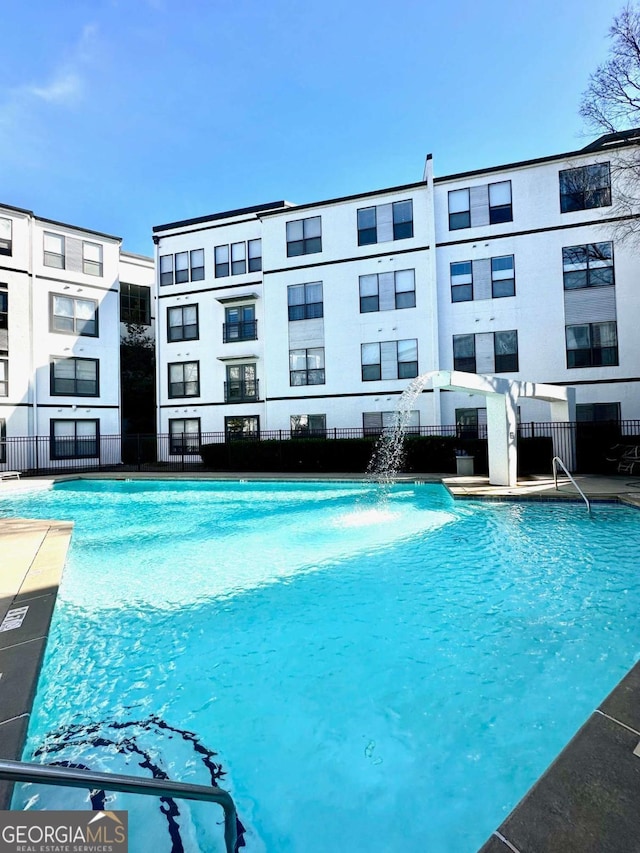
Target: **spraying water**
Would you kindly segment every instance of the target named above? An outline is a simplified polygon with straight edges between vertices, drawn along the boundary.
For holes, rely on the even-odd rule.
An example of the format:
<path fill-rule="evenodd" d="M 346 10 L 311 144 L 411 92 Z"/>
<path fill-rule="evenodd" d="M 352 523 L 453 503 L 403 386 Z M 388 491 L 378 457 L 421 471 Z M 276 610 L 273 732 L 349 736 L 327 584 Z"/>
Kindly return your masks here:
<path fill-rule="evenodd" d="M 377 441 L 370 461 L 367 467 L 367 478 L 375 482 L 386 491 L 395 481 L 403 463 L 404 453 L 404 442 L 411 412 L 417 399 L 437 371 L 429 371 L 413 379 L 402 394 L 398 402 L 394 415 L 392 426 L 383 431 Z"/>

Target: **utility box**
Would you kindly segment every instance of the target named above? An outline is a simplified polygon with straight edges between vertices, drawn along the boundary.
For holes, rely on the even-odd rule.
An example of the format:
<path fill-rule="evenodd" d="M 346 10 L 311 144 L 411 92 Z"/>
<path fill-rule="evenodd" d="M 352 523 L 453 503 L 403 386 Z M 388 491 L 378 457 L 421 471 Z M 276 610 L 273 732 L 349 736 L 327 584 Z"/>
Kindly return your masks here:
<path fill-rule="evenodd" d="M 458 476 L 470 476 L 474 475 L 474 456 L 470 455 L 456 455 L 456 472 Z"/>

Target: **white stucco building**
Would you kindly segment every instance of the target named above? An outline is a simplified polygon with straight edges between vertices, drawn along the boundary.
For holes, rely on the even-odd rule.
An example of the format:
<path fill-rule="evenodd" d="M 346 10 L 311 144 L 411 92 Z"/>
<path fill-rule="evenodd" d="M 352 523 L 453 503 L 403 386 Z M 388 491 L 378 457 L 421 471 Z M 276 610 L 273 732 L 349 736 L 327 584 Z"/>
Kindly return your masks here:
<path fill-rule="evenodd" d="M 119 351 L 121 327 L 120 280 L 138 287 L 147 286 L 149 303 L 153 272 L 153 260 L 121 252 L 121 238 L 38 217 L 31 211 L 0 204 L 0 468 L 21 468 L 46 467 L 50 461 L 72 464 L 98 458 L 103 463 L 119 461 L 118 440 L 102 440 L 120 434 L 120 394 Z"/>
<path fill-rule="evenodd" d="M 154 227 L 157 256 L 159 432 L 172 434 L 172 451 L 196 450 L 201 433 L 245 434 L 355 428 L 374 432 L 384 425 L 410 378 L 427 371 L 454 370 L 575 387 L 578 419 L 640 419 L 640 344 L 635 329 L 640 307 L 636 281 L 636 247 L 618 236 L 625 217 L 618 206 L 615 160 L 639 142 L 635 133 L 607 136 L 579 151 L 444 177 L 433 177 L 433 159 L 428 156 L 423 179 L 414 184 L 302 205 L 277 202 Z M 483 397 L 427 387 L 410 418 L 414 426 L 463 424 L 471 428 L 485 419 Z M 521 420 L 549 421 L 548 403 L 523 399 Z"/>

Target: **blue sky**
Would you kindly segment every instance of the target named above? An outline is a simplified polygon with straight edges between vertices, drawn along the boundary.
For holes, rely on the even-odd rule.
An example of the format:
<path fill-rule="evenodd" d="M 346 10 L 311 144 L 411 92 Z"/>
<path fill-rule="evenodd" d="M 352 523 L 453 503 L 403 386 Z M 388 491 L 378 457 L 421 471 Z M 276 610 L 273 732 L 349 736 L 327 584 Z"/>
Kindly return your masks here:
<path fill-rule="evenodd" d="M 121 236 L 126 250 L 150 255 L 152 225 L 283 198 L 301 203 L 421 180 L 425 154 L 433 153 L 436 176 L 581 148 L 591 138 L 578 115 L 579 98 L 596 66 L 607 57 L 609 25 L 622 6 L 621 0 L 502 0 L 433 2 L 364 0 L 181 0 L 34 0 L 4 5 L 1 38 L 4 69 L 0 86 L 0 201 L 33 210 L 38 215 Z"/>

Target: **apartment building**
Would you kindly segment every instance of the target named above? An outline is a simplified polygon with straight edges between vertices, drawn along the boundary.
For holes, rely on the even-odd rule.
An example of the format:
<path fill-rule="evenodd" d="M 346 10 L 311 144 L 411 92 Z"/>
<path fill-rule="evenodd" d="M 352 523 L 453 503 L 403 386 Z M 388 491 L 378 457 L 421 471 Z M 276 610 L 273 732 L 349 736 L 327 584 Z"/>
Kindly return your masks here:
<path fill-rule="evenodd" d="M 172 452 L 197 451 L 201 433 L 222 432 L 231 437 L 276 430 L 288 435 L 356 426 L 374 433 L 390 421 L 400 394 L 412 378 L 435 369 L 454 369 L 576 387 L 579 420 L 640 419 L 640 344 L 635 329 L 640 299 L 635 285 L 636 249 L 633 241 L 620 239 L 620 225 L 630 216 L 619 211 L 616 161 L 639 145 L 637 133 L 607 135 L 578 151 L 443 177 L 433 176 L 433 159 L 428 156 L 422 180 L 414 184 L 302 205 L 282 201 L 155 227 L 158 310 L 158 429 L 172 436 Z M 427 386 L 410 415 L 410 425 L 478 425 L 485 418 L 483 398 L 459 392 L 434 391 Z M 519 412 L 522 420 L 549 420 L 548 403 L 527 399 Z"/>
<path fill-rule="evenodd" d="M 43 467 L 53 460 L 84 461 L 98 457 L 103 461 L 119 461 L 117 442 L 101 445 L 101 437 L 120 435 L 120 386 L 119 363 L 120 329 L 120 276 L 140 287 L 145 280 L 150 296 L 153 271 L 153 259 L 120 253 L 121 238 L 38 217 L 31 211 L 0 204 L 0 466 L 12 468 L 11 452 L 20 453 L 20 467 Z M 23 446 L 5 440 L 14 437 L 46 439 Z"/>

